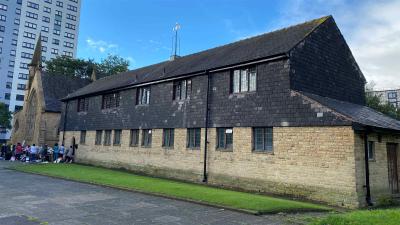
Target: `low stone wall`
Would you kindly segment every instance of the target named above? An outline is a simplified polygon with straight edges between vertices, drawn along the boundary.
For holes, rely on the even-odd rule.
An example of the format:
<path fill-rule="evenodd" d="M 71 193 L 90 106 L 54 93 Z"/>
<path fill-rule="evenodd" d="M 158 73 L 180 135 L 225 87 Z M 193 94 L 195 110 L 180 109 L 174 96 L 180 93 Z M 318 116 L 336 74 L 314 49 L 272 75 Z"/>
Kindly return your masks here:
<path fill-rule="evenodd" d="M 273 131 L 274 149 L 273 153 L 257 153 L 252 150 L 252 128 L 234 127 L 233 132 L 233 151 L 219 151 L 216 147 L 216 128 L 209 129 L 209 137 L 207 170 L 210 184 L 236 189 L 285 195 L 328 203 L 332 205 L 354 208 L 360 206 L 356 188 L 355 161 L 354 146 L 355 142 L 354 131 L 348 126 L 341 127 L 274 127 Z M 152 129 L 152 148 L 129 147 L 130 130 L 122 130 L 121 145 L 117 146 L 94 145 L 96 131 L 87 131 L 86 144 L 80 144 L 77 153 L 77 162 L 87 163 L 115 168 L 121 168 L 152 175 L 198 182 L 202 180 L 204 152 L 204 129 L 202 129 L 200 150 L 191 150 L 186 148 L 186 129 L 175 129 L 174 149 L 167 149 L 162 147 L 162 129 Z M 79 141 L 80 131 L 68 131 L 65 135 L 66 145 L 68 145 L 73 136 Z"/>

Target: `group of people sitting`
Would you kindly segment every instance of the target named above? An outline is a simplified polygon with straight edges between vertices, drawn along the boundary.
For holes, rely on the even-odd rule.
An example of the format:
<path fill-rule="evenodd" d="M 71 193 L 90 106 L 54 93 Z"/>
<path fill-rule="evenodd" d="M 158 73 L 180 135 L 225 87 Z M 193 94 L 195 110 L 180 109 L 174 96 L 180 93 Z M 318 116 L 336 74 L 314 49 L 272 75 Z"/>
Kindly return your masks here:
<path fill-rule="evenodd" d="M 72 163 L 74 159 L 74 150 L 73 146 L 68 147 L 70 148 L 65 148 L 64 143 L 60 146 L 56 142 L 53 147 L 48 146 L 47 144 L 43 146 L 37 146 L 34 144 L 30 145 L 26 145 L 19 143 L 16 145 L 9 145 L 3 144 L 1 148 L 0 159 L 8 160 L 12 161 L 33 162 L 43 162 L 66 163 Z"/>

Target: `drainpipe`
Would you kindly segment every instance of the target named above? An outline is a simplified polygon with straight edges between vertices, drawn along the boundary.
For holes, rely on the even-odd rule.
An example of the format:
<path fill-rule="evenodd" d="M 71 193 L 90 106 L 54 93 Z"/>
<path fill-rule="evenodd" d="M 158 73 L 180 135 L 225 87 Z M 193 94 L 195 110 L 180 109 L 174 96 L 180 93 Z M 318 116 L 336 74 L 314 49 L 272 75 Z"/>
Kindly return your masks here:
<path fill-rule="evenodd" d="M 208 70 L 204 73 L 207 75 L 207 80 L 206 99 L 206 106 L 205 125 L 205 132 L 204 151 L 203 176 L 203 182 L 206 183 L 207 183 L 208 179 L 207 172 L 207 156 L 208 138 L 208 130 L 209 112 L 209 96 L 210 80 L 210 76 Z"/>
<path fill-rule="evenodd" d="M 67 119 L 67 115 L 68 105 L 69 101 L 67 101 L 65 107 L 64 115 L 63 126 L 63 131 L 62 144 L 64 144 L 65 137 L 66 123 Z"/>
<path fill-rule="evenodd" d="M 373 204 L 371 200 L 370 186 L 369 171 L 369 167 L 368 150 L 368 128 L 367 128 L 364 134 L 364 142 L 365 158 L 364 156 L 365 164 L 365 170 L 366 194 L 366 201 L 368 206 L 372 206 Z"/>

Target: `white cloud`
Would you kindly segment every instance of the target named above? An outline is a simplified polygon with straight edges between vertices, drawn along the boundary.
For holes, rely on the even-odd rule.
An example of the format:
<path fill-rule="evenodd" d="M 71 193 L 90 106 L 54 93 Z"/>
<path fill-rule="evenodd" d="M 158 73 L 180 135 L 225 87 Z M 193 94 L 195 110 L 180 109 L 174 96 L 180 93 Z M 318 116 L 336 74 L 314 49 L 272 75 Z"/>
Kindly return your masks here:
<path fill-rule="evenodd" d="M 398 19 L 400 10 L 400 1 L 393 0 L 373 1 L 371 0 L 367 1 L 353 2 L 341 0 L 327 1 L 320 0 L 316 1 L 304 0 L 291 0 L 282 9 L 281 17 L 275 23 L 281 27 L 301 22 L 322 16 L 332 14 L 348 43 L 358 63 L 368 82 L 374 81 L 377 89 L 390 88 L 400 88 L 400 20 Z"/>
<path fill-rule="evenodd" d="M 94 40 L 90 38 L 89 37 L 86 41 L 87 46 L 91 49 L 98 51 L 101 53 L 109 53 L 118 49 L 118 45 L 101 40 Z"/>

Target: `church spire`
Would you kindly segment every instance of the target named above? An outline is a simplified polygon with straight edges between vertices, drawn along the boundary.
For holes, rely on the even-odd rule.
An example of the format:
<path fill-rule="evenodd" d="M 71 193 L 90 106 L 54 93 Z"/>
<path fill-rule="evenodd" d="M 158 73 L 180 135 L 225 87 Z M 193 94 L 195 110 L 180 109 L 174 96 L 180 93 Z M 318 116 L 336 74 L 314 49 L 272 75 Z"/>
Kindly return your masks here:
<path fill-rule="evenodd" d="M 30 66 L 34 67 L 38 67 L 40 68 L 42 67 L 41 62 L 42 64 L 42 50 L 41 37 L 41 33 L 40 33 L 36 44 L 32 60 L 30 64 Z"/>

